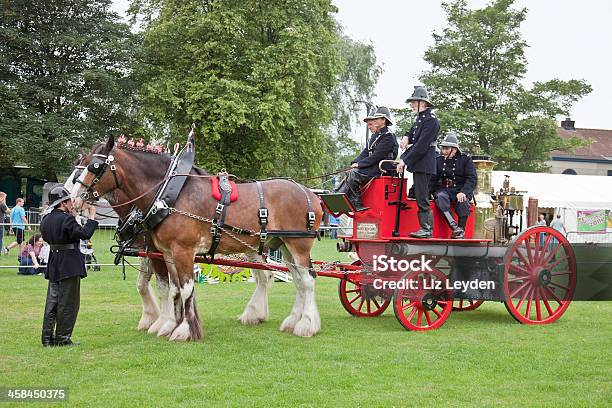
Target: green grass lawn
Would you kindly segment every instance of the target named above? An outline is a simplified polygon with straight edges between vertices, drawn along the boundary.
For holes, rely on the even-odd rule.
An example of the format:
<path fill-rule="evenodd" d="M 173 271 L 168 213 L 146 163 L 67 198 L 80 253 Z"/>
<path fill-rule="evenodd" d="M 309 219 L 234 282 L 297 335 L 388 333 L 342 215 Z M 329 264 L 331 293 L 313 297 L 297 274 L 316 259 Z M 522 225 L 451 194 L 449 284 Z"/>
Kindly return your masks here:
<path fill-rule="evenodd" d="M 14 270 L 0 269 L 0 387 L 61 387 L 69 389 L 69 405 L 117 407 L 138 406 L 418 406 L 612 406 L 612 302 L 574 302 L 560 321 L 548 326 L 526 326 L 516 323 L 501 304 L 488 302 L 475 312 L 454 313 L 440 330 L 422 333 L 408 332 L 396 321 L 391 308 L 380 318 L 360 319 L 349 316 L 338 302 L 336 279 L 318 278 L 317 295 L 323 330 L 315 337 L 307 340 L 277 331 L 291 307 L 295 291 L 292 284 L 274 283 L 270 296 L 271 321 L 255 327 L 242 326 L 235 321 L 254 290 L 254 284 L 242 283 L 196 286 L 197 301 L 205 332 L 204 340 L 193 343 L 174 343 L 135 330 L 140 314 L 140 299 L 135 287 L 136 270 L 128 268 L 126 281 L 122 280 L 118 267 L 95 272 L 82 282 L 81 310 L 73 338 L 82 344 L 75 348 L 43 348 L 40 344 L 40 328 L 47 282 L 39 276 L 17 276 Z M 315 247 L 314 258 L 338 259 L 332 242 L 326 240 Z M 96 243 L 96 254 L 103 262 L 111 259 L 102 248 L 102 234 Z"/>

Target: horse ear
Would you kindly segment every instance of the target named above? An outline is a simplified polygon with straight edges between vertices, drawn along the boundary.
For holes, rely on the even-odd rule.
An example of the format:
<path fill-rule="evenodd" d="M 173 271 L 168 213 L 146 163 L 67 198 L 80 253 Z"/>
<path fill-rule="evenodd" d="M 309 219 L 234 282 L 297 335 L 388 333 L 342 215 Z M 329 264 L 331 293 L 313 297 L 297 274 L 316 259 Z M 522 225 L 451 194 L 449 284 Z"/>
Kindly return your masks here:
<path fill-rule="evenodd" d="M 112 135 L 110 135 L 106 143 L 105 150 L 107 154 L 113 149 L 115 142 L 114 136 Z"/>

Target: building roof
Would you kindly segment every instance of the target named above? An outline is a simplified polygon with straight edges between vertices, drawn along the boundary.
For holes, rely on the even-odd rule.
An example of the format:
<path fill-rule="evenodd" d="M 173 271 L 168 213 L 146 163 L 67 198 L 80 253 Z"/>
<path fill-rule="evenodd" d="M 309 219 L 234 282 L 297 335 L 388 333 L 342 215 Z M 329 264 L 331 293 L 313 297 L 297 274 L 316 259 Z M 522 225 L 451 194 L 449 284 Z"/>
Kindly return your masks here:
<path fill-rule="evenodd" d="M 557 127 L 557 133 L 561 138 L 566 139 L 572 137 L 591 140 L 593 142 L 588 146 L 577 148 L 574 153 L 563 152 L 555 150 L 550 154 L 554 158 L 573 158 L 585 160 L 612 160 L 612 130 L 576 128 L 575 130 L 569 130 L 562 127 Z"/>

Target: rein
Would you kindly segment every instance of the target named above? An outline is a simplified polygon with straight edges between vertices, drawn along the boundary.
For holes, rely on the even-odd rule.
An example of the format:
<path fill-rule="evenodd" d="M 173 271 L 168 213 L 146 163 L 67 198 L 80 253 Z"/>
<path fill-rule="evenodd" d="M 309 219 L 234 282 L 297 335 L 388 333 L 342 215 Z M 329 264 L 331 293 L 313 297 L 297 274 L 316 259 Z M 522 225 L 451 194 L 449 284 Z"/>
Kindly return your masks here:
<path fill-rule="evenodd" d="M 165 177 L 155 184 L 150 188 L 140 195 L 135 198 L 121 204 L 114 205 L 110 205 L 96 204 L 97 207 L 104 208 L 118 208 L 127 205 L 132 204 L 148 194 L 159 187 L 163 183 L 172 178 L 177 177 L 189 177 L 204 178 L 215 177 L 211 175 L 200 175 L 190 174 L 178 173 Z"/>

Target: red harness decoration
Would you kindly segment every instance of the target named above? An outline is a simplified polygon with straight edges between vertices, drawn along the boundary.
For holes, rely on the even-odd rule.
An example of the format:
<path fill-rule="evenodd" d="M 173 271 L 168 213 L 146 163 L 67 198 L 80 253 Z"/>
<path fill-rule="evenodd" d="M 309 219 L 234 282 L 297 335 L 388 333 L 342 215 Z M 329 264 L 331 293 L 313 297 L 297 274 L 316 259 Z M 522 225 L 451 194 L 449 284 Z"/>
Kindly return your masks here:
<path fill-rule="evenodd" d="M 212 176 L 210 178 L 212 189 L 212 195 L 215 200 L 219 201 L 222 197 L 219 187 L 219 181 L 218 176 Z M 230 181 L 231 188 L 232 190 L 230 196 L 230 203 L 236 201 L 238 197 L 238 190 L 234 181 Z"/>

